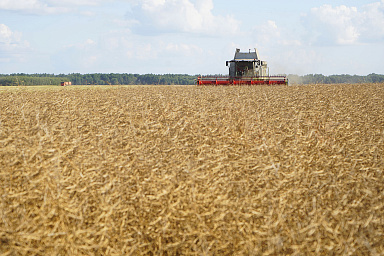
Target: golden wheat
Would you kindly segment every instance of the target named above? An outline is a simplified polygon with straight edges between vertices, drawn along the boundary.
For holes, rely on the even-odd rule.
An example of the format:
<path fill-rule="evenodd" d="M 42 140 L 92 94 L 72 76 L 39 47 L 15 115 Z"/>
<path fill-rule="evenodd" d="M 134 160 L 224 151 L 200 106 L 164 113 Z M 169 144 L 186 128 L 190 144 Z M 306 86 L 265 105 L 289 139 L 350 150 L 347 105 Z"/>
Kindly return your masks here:
<path fill-rule="evenodd" d="M 196 87 L 180 86 L 91 88 L 67 87 L 42 90 L 6 88 L 0 89 L 0 255 L 309 255 L 384 255 L 384 84 L 349 85 L 278 87 Z"/>

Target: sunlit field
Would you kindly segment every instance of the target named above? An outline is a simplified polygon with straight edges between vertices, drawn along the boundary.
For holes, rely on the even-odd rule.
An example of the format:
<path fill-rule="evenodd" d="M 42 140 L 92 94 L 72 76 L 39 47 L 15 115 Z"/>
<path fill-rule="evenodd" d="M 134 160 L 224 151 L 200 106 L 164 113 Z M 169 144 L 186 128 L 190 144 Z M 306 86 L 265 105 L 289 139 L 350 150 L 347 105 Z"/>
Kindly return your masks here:
<path fill-rule="evenodd" d="M 0 255 L 384 255 L 384 84 L 339 85 L 232 87 L 162 86 L 132 86 L 0 87 Z"/>

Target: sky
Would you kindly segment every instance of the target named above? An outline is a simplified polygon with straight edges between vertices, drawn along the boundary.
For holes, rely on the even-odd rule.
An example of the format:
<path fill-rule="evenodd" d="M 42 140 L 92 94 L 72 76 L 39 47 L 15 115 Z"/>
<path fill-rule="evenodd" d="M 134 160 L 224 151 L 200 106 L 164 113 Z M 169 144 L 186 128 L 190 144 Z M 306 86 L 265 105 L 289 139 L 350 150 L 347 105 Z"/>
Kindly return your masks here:
<path fill-rule="evenodd" d="M 367 75 L 371 73 L 384 74 L 384 0 L 307 0 L 303 1 L 287 0 L 152 0 L 0 0 L 0 74 L 23 73 L 43 73 L 58 74 L 83 73 L 192 74 L 229 74 L 225 62 L 233 58 L 236 47 L 246 52 L 257 47 L 261 60 L 267 61 L 271 74 L 319 74 L 330 75 L 334 74 Z"/>

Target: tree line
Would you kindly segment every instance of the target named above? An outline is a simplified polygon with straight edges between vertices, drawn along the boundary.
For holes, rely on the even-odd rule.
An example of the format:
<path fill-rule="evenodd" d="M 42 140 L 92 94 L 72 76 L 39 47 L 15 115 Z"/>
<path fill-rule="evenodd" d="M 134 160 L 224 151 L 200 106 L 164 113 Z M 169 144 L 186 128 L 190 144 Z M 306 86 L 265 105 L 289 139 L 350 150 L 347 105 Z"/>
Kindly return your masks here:
<path fill-rule="evenodd" d="M 57 75 L 53 74 L 28 74 L 18 73 L 20 74 L 0 75 L 0 86 L 43 85 L 59 85 L 63 82 L 70 82 L 74 85 L 177 85 L 190 85 L 195 83 L 198 75 L 174 74 L 165 74 L 161 75 L 153 74 L 146 74 L 142 75 L 136 74 L 117 74 L 113 73 L 107 74 L 98 73 L 92 74 L 83 74 L 75 73 L 66 75 L 62 74 Z"/>
<path fill-rule="evenodd" d="M 41 85 L 59 85 L 63 82 L 70 82 L 74 85 L 191 85 L 196 83 L 196 80 L 199 75 L 176 74 L 146 74 L 142 75 L 138 74 L 118 74 L 114 73 L 106 74 L 99 73 L 91 74 L 81 74 L 77 73 L 69 74 L 29 74 L 20 73 L 16 74 L 0 74 L 0 86 L 18 86 Z M 384 75 L 376 74 L 373 73 L 366 76 L 350 75 L 335 75 L 325 76 L 321 74 L 310 74 L 302 76 L 296 75 L 288 75 L 288 77 L 290 84 L 323 84 L 346 83 L 380 83 L 384 82 Z"/>
<path fill-rule="evenodd" d="M 343 74 L 341 75 L 335 75 L 325 76 L 321 74 L 310 74 L 302 76 L 294 75 L 288 75 L 289 83 L 292 84 L 327 84 L 348 83 L 352 84 L 359 83 L 380 83 L 384 82 L 384 75 L 383 75 L 373 73 L 366 76 L 352 75 Z"/>

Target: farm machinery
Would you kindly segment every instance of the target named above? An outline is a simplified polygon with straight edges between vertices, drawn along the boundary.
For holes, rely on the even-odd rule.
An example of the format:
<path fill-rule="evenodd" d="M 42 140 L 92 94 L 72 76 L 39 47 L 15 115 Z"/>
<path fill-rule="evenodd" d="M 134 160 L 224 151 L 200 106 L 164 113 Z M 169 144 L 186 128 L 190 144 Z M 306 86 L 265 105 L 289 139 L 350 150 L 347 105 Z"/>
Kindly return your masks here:
<path fill-rule="evenodd" d="M 236 49 L 234 59 L 230 61 L 226 61 L 226 66 L 230 67 L 229 68 L 229 76 L 202 76 L 198 77 L 197 81 L 197 85 L 288 85 L 288 78 L 285 76 L 270 76 L 266 61 L 260 61 L 259 56 L 257 49 L 255 47 L 254 52 L 248 51 L 250 52 L 240 52 L 240 49 Z"/>

